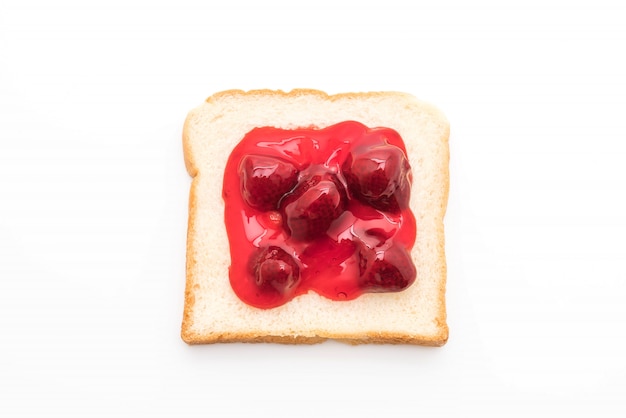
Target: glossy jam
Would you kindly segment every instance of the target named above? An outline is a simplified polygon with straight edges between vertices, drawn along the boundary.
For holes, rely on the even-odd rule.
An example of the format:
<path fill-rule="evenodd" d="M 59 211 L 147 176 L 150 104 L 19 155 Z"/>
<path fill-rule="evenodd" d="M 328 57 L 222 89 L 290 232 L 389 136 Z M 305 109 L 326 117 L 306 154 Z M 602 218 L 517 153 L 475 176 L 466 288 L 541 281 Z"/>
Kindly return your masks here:
<path fill-rule="evenodd" d="M 386 128 L 370 129 L 357 122 L 347 121 L 322 129 L 313 128 L 286 130 L 269 127 L 256 128 L 249 132 L 233 150 L 227 162 L 223 183 L 223 196 L 225 203 L 225 222 L 230 246 L 231 262 L 229 273 L 231 286 L 239 298 L 247 304 L 260 308 L 278 307 L 299 295 L 312 291 L 332 300 L 352 300 L 367 292 L 394 292 L 403 290 L 414 282 L 417 273 L 409 254 L 416 237 L 415 219 L 408 206 L 411 178 L 404 142 L 396 131 Z M 388 177 L 397 178 L 391 186 L 386 182 Z"/>

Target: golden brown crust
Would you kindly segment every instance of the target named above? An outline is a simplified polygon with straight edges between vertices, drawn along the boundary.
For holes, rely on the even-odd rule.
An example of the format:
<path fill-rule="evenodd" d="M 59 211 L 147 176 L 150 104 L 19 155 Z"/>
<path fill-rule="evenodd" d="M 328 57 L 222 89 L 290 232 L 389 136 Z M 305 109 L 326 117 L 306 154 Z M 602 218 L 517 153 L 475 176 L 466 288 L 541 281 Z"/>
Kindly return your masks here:
<path fill-rule="evenodd" d="M 182 339 L 187 343 L 191 345 L 217 343 L 267 343 L 290 344 L 318 344 L 331 339 L 351 345 L 372 344 L 402 344 L 419 345 L 437 347 L 443 346 L 447 342 L 448 336 L 447 325 L 442 332 L 430 338 L 426 337 L 410 337 L 383 332 L 369 335 L 351 336 L 338 334 L 326 337 L 282 336 L 261 335 L 244 333 L 232 334 L 221 334 L 214 337 L 192 333 L 184 328 L 181 334 Z"/>
<path fill-rule="evenodd" d="M 243 333 L 221 334 L 214 336 L 210 336 L 191 333 L 188 329 L 184 328 L 181 334 L 182 339 L 187 343 L 193 345 L 199 344 L 233 342 L 244 343 L 268 343 L 291 344 L 317 344 L 332 339 L 344 343 L 352 345 L 371 344 L 405 344 L 431 346 L 435 347 L 442 346 L 447 342 L 448 336 L 448 331 L 447 326 L 440 333 L 432 337 L 408 337 L 404 335 L 383 332 L 354 336 L 339 334 L 333 334 L 325 337 L 321 336 L 310 337 L 294 335 L 284 336 L 260 335 L 252 333 Z"/>
<path fill-rule="evenodd" d="M 238 334 L 221 334 L 213 338 L 201 335 L 192 334 L 192 335 L 182 333 L 182 338 L 185 342 L 191 345 L 218 343 L 266 343 L 289 344 L 316 344 L 321 343 L 327 340 L 327 338 L 315 337 L 289 336 L 260 336 L 253 334 L 240 333 Z"/>
<path fill-rule="evenodd" d="M 355 99 L 380 96 L 378 97 L 387 96 L 390 94 L 406 96 L 410 96 L 406 93 L 392 91 L 378 92 L 359 92 L 339 93 L 330 95 L 323 91 L 314 89 L 293 89 L 287 92 L 281 90 L 259 89 L 246 91 L 235 89 L 228 90 L 216 93 L 204 100 L 208 103 L 215 102 L 223 98 L 242 95 L 243 96 L 251 96 L 255 95 L 266 96 L 271 96 L 287 98 L 291 98 L 301 96 L 316 96 L 322 99 L 330 101 L 335 101 L 347 98 L 350 99 Z"/>
<path fill-rule="evenodd" d="M 196 199 L 198 166 L 194 160 L 194 155 L 191 149 L 189 133 L 191 118 L 187 118 L 183 131 L 183 146 L 185 165 L 189 175 L 193 178 L 190 190 L 186 269 L 185 303 L 181 333 L 182 339 L 189 344 L 199 344 L 232 342 L 298 344 L 317 344 L 332 339 L 352 345 L 365 344 L 409 344 L 431 346 L 442 346 L 447 342 L 449 332 L 448 328 L 445 302 L 446 280 L 447 273 L 444 246 L 444 233 L 442 224 L 439 235 L 441 275 L 438 289 L 441 302 L 436 320 L 437 328 L 436 334 L 414 336 L 402 334 L 381 332 L 351 335 L 327 331 L 314 333 L 313 336 L 291 335 L 282 336 L 240 332 L 236 333 L 206 334 L 194 332 L 192 314 L 195 304 L 193 271 L 197 262 L 194 253 L 193 243 L 190 238 L 193 231 L 193 222 L 197 215 Z M 228 90 L 217 93 L 207 98 L 206 103 L 212 103 L 229 97 L 259 95 L 281 97 L 316 96 L 324 100 L 333 101 L 346 98 L 351 99 L 389 95 L 390 93 L 410 97 L 408 94 L 396 92 L 379 92 L 345 93 L 330 95 L 320 90 L 306 89 L 295 89 L 288 92 L 264 89 L 247 91 L 239 90 Z M 441 220 L 445 215 L 449 192 L 449 174 L 446 160 L 445 184 L 441 201 Z M 446 157 L 449 161 L 448 139 L 449 129 L 447 125 L 440 140 L 445 142 Z"/>
<path fill-rule="evenodd" d="M 193 228 L 193 221 L 196 215 L 196 194 L 195 178 L 191 186 L 188 207 L 189 214 L 188 219 L 186 255 L 186 280 L 184 300 L 183 322 L 182 323 L 181 335 L 184 341 L 191 343 L 196 338 L 194 333 L 191 331 L 192 321 L 191 313 L 194 311 L 195 299 L 193 289 L 193 276 L 192 271 L 197 261 L 194 257 L 192 240 L 190 238 Z"/>
<path fill-rule="evenodd" d="M 450 129 L 448 124 L 440 139 L 447 145 L 444 147 L 446 154 L 445 158 L 446 160 L 444 178 L 445 176 L 445 184 L 442 191 L 443 193 L 441 201 L 441 225 L 439 241 L 441 258 L 440 261 L 441 269 L 441 275 L 439 283 L 440 305 L 439 315 L 436 320 L 438 327 L 441 331 L 436 340 L 441 342 L 442 346 L 448 341 L 449 331 L 447 323 L 447 317 L 446 300 L 445 296 L 447 281 L 447 262 L 445 254 L 445 236 L 443 222 L 446 213 L 449 196 L 449 147 L 448 145 Z"/>

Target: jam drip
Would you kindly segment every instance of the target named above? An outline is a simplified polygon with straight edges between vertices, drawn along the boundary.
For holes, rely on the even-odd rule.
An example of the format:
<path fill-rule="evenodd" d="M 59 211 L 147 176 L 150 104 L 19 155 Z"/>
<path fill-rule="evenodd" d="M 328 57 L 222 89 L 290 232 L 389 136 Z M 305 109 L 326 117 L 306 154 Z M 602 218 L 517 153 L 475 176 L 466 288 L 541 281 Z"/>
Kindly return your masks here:
<path fill-rule="evenodd" d="M 370 129 L 358 122 L 347 121 L 322 129 L 285 130 L 271 127 L 256 128 L 249 132 L 233 150 L 226 164 L 223 187 L 225 206 L 225 221 L 231 253 L 230 283 L 237 296 L 247 304 L 260 308 L 273 308 L 311 290 L 331 300 L 352 300 L 365 293 L 403 291 L 415 281 L 416 270 L 409 254 L 416 237 L 415 219 L 409 208 L 411 173 L 404 144 L 397 132 L 388 128 Z"/>

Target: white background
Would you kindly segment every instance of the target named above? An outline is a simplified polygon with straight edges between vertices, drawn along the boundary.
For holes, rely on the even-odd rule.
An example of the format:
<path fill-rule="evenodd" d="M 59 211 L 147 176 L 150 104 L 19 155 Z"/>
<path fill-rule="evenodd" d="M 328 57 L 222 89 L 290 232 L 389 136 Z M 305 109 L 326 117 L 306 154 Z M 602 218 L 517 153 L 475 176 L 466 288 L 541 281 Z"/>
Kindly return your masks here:
<path fill-rule="evenodd" d="M 103 10 L 56 8 L 0 1 L 0 416 L 137 416 L 161 414 L 172 416 L 401 416 L 482 416 L 541 415 L 625 416 L 626 412 L 626 208 L 624 201 L 626 120 L 626 13 L 619 10 L 586 9 L 578 1 L 562 9 L 493 10 L 474 5 L 466 10 L 369 10 L 369 3 L 344 9 L 254 9 L 232 3 L 237 10 L 167 9 L 162 2 L 135 9 L 105 3 Z M 448 271 L 447 299 L 450 340 L 444 348 L 401 346 L 348 346 L 331 342 L 315 346 L 248 345 L 238 344 L 188 347 L 179 337 L 183 303 L 187 201 L 190 181 L 183 164 L 181 132 L 185 114 L 212 93 L 226 89 L 274 88 L 286 90 L 300 86 L 334 92 L 400 89 L 436 104 L 451 120 L 451 188 L 446 224 Z"/>

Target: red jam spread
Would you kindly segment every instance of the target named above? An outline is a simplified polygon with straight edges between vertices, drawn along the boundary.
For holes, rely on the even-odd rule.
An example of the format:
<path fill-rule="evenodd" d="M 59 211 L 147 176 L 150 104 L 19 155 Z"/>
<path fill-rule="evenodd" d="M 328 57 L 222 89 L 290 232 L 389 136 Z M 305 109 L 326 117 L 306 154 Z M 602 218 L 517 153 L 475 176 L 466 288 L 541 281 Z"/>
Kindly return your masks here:
<path fill-rule="evenodd" d="M 409 253 L 416 238 L 415 219 L 409 207 L 410 188 L 412 178 L 404 144 L 398 133 L 388 128 L 368 128 L 359 122 L 347 121 L 322 129 L 314 128 L 287 130 L 270 127 L 256 128 L 249 132 L 233 150 L 226 165 L 223 186 L 223 196 L 225 203 L 225 221 L 231 253 L 230 282 L 235 294 L 246 303 L 257 308 L 273 308 L 311 290 L 331 300 L 351 300 L 367 292 L 396 292 L 405 289 L 415 281 L 416 270 Z"/>

